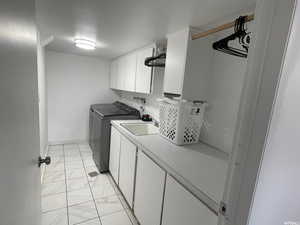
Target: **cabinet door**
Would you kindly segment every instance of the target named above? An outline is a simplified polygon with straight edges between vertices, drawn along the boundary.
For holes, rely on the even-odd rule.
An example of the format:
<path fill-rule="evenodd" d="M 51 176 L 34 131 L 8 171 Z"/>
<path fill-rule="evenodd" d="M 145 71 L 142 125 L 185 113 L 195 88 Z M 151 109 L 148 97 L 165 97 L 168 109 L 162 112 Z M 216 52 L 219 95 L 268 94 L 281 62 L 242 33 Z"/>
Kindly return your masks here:
<path fill-rule="evenodd" d="M 189 37 L 189 29 L 185 29 L 172 34 L 171 33 L 168 37 L 167 52 L 165 72 L 164 79 L 164 87 L 163 89 L 165 93 L 170 93 L 180 95 L 182 94 L 182 90 L 185 71 L 186 61 L 187 49 Z"/>
<path fill-rule="evenodd" d="M 118 60 L 114 60 L 111 62 L 110 69 L 110 88 L 117 89 L 118 87 Z"/>
<path fill-rule="evenodd" d="M 193 225 L 217 225 L 218 221 L 218 217 L 211 211 L 200 201 L 196 198 L 182 186 L 171 177 L 167 176 L 165 196 L 163 211 L 162 225 L 180 225 L 184 224 Z"/>
<path fill-rule="evenodd" d="M 136 53 L 131 53 L 129 54 L 124 56 L 124 66 L 125 64 L 124 73 L 124 90 L 134 92 L 135 90 L 136 69 Z"/>
<path fill-rule="evenodd" d="M 152 68 L 150 67 L 145 66 L 145 64 L 144 63 L 146 58 L 149 57 L 153 56 L 154 48 L 152 47 L 144 49 L 138 51 L 137 54 L 137 65 L 135 83 L 135 90 L 136 92 L 149 94 L 151 91 L 152 72 Z"/>
<path fill-rule="evenodd" d="M 110 150 L 110 157 L 109 166 L 110 172 L 116 183 L 120 182 L 119 181 L 119 163 L 120 157 L 119 159 L 120 153 L 120 138 L 121 136 L 119 132 L 113 127 L 111 127 L 111 131 Z"/>
<path fill-rule="evenodd" d="M 142 152 L 140 150 L 138 153 L 136 180 L 135 193 L 134 208 L 134 212 L 141 225 L 160 225 L 162 207 L 165 178 L 166 174 L 164 170 L 163 170 Z"/>
<path fill-rule="evenodd" d="M 116 81 L 117 86 L 116 89 L 123 90 L 125 90 L 126 70 L 126 61 L 125 57 L 121 57 L 117 59 L 118 70 L 117 71 L 117 83 Z"/>
<path fill-rule="evenodd" d="M 132 207 L 133 200 L 134 182 L 135 171 L 136 159 L 136 154 L 137 150 L 136 146 L 123 136 L 121 136 L 121 147 L 120 158 L 119 179 L 119 186 L 125 198 L 130 206 Z"/>

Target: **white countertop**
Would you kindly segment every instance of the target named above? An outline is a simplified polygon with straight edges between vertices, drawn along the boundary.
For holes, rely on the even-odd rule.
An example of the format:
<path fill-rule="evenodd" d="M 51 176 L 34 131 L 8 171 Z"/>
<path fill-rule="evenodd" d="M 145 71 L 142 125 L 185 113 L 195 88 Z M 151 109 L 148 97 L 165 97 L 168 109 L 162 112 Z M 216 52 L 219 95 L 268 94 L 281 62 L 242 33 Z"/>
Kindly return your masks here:
<path fill-rule="evenodd" d="M 206 202 L 205 195 L 209 197 L 207 201 L 213 200 L 216 204 L 215 206 L 209 205 L 213 208 L 217 208 L 222 200 L 226 180 L 228 165 L 228 156 L 226 153 L 213 148 L 205 144 L 201 143 L 190 145 L 178 146 L 170 142 L 158 134 L 150 135 L 136 136 L 131 133 L 125 128 L 120 125 L 123 123 L 132 123 L 143 122 L 139 120 L 115 120 L 111 122 L 113 126 L 134 143 L 150 157 L 176 179 L 198 197 Z"/>

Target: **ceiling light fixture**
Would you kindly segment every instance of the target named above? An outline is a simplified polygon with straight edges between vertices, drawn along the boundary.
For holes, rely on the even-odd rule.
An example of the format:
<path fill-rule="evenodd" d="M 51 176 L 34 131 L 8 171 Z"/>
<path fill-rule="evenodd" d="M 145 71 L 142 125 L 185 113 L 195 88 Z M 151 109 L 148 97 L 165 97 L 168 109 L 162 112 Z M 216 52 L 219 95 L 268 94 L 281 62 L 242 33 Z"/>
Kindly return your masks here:
<path fill-rule="evenodd" d="M 85 39 L 76 39 L 74 40 L 76 47 L 81 48 L 87 50 L 95 50 L 96 46 L 96 43 L 93 41 Z"/>

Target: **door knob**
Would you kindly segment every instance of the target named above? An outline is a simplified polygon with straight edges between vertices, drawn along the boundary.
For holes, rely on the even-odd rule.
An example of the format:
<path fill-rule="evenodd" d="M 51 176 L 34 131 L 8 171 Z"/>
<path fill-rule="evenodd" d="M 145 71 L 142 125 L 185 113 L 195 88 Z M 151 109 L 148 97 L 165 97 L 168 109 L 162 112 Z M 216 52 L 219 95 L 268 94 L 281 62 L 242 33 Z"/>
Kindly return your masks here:
<path fill-rule="evenodd" d="M 43 159 L 41 156 L 39 156 L 38 161 L 38 167 L 42 166 L 40 165 L 44 163 L 47 165 L 49 165 L 51 162 L 51 157 L 48 156 Z"/>

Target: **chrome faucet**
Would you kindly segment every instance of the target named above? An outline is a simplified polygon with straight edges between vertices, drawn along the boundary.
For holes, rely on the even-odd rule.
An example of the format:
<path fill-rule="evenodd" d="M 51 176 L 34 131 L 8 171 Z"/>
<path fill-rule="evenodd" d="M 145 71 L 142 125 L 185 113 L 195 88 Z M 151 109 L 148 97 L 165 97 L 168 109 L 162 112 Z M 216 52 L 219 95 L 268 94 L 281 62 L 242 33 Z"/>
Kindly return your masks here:
<path fill-rule="evenodd" d="M 141 101 L 142 104 L 146 104 L 146 99 L 141 97 L 135 97 L 137 96 L 133 97 L 134 100 L 137 100 Z"/>

